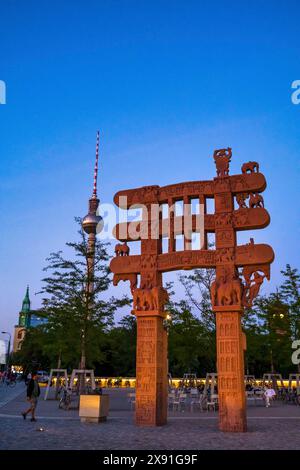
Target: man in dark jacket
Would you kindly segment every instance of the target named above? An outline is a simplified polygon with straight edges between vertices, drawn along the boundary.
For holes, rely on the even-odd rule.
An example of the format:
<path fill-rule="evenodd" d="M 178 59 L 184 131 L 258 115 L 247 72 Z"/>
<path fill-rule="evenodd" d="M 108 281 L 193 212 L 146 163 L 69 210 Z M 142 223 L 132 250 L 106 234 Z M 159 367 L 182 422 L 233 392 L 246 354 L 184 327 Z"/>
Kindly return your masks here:
<path fill-rule="evenodd" d="M 31 413 L 31 421 L 34 422 L 36 421 L 35 415 L 36 405 L 37 407 L 38 398 L 40 394 L 40 388 L 38 382 L 37 374 L 33 373 L 31 378 L 28 383 L 27 388 L 27 400 L 29 401 L 31 405 L 29 409 L 22 413 L 24 420 L 26 419 L 27 414 Z"/>

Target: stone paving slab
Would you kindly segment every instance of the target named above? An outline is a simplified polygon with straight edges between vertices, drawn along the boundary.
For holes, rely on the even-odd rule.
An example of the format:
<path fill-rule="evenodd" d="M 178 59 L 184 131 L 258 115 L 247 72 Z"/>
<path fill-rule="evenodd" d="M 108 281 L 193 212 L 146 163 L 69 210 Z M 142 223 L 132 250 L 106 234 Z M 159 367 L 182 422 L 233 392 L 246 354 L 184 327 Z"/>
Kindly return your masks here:
<path fill-rule="evenodd" d="M 24 392 L 24 395 L 26 390 L 25 386 L 23 382 L 17 382 L 15 386 L 14 387 L 10 387 L 5 384 L 0 386 L 0 408 L 4 406 L 8 403 L 13 400 L 17 397 Z"/>
<path fill-rule="evenodd" d="M 53 450 L 74 449 L 91 450 L 96 449 L 103 450 L 129 450 L 141 449 L 174 450 L 179 449 L 186 450 L 193 449 L 197 450 L 216 449 L 300 449 L 300 407 L 274 402 L 270 408 L 252 404 L 248 406 L 248 433 L 221 433 L 218 429 L 218 414 L 214 412 L 204 412 L 184 410 L 180 412 L 169 412 L 168 425 L 161 427 L 151 428 L 135 427 L 134 422 L 134 412 L 130 410 L 130 406 L 127 399 L 128 390 L 121 389 L 108 391 L 111 405 L 108 422 L 99 424 L 84 424 L 79 421 L 78 410 L 58 410 L 58 402 L 40 400 L 37 411 L 38 423 L 31 423 L 28 418 L 25 422 L 20 414 L 28 405 L 25 399 L 25 386 L 19 395 L 0 408 L 0 449 L 32 449 Z M 43 427 L 43 431 L 38 430 Z"/>
<path fill-rule="evenodd" d="M 29 421 L 5 418 L 0 418 L 1 433 L 0 448 L 9 450 L 24 449 L 60 450 L 69 449 L 94 450 L 129 450 L 144 449 L 171 450 L 182 449 L 186 450 L 195 449 L 199 450 L 214 449 L 300 449 L 299 430 L 300 420 L 273 419 L 271 425 L 268 420 L 263 420 L 255 418 L 249 420 L 249 429 L 247 433 L 220 433 L 217 428 L 217 419 L 203 419 L 199 420 L 186 418 L 179 421 L 171 418 L 166 426 L 155 428 L 143 428 L 134 426 L 129 418 L 110 419 L 106 423 L 96 424 L 84 424 L 68 420 L 39 420 L 37 424 Z M 41 427 L 44 431 L 38 431 Z"/>

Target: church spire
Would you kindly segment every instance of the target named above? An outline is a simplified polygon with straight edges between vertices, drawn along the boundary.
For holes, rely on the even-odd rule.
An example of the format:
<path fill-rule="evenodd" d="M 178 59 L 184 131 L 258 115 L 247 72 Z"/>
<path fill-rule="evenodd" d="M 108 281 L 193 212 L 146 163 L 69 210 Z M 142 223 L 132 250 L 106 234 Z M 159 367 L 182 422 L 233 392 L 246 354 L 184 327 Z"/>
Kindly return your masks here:
<path fill-rule="evenodd" d="M 30 310 L 30 304 L 31 304 L 29 296 L 29 285 L 27 285 L 26 293 L 22 303 L 22 310 L 20 310 L 24 313 L 28 313 Z"/>

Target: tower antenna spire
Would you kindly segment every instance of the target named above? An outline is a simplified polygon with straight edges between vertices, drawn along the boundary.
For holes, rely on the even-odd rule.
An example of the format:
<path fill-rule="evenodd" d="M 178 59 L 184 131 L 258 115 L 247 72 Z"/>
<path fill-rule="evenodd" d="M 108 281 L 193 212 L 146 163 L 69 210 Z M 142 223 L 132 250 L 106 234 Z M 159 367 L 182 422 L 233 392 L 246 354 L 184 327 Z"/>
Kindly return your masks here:
<path fill-rule="evenodd" d="M 98 168 L 99 150 L 99 143 L 100 133 L 98 129 L 96 139 L 96 155 L 94 172 L 94 176 L 93 191 L 92 197 L 95 198 L 97 198 L 97 186 Z"/>

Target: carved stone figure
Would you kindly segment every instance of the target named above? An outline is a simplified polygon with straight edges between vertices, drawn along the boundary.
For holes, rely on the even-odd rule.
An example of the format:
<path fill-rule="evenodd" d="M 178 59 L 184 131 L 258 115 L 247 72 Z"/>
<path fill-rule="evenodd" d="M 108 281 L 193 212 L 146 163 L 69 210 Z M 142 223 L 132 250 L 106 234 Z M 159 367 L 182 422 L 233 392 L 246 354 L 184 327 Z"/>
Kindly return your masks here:
<path fill-rule="evenodd" d="M 219 263 L 226 263 L 234 261 L 234 249 L 232 248 L 223 248 L 218 250 L 217 249 L 216 258 L 216 262 Z"/>
<path fill-rule="evenodd" d="M 126 242 L 123 244 L 116 244 L 115 248 L 115 252 L 116 256 L 129 256 L 130 251 L 129 247 Z"/>
<path fill-rule="evenodd" d="M 169 298 L 168 292 L 164 289 L 160 287 L 155 287 L 150 291 L 152 292 L 153 300 L 153 305 L 155 310 L 159 310 L 164 308 L 164 305 L 168 302 Z"/>
<path fill-rule="evenodd" d="M 234 278 L 228 281 L 223 275 L 220 278 L 212 282 L 211 287 L 211 297 L 212 305 L 215 306 L 238 305 L 242 305 L 242 284 L 239 278 Z"/>
<path fill-rule="evenodd" d="M 239 208 L 238 210 L 234 211 L 233 216 L 233 220 L 234 226 L 238 227 L 240 226 L 244 226 L 244 225 L 249 223 L 249 212 L 243 208 Z"/>
<path fill-rule="evenodd" d="M 152 310 L 156 310 L 163 309 L 164 304 L 168 301 L 168 294 L 166 290 L 160 287 L 155 287 L 151 289 L 144 289 L 138 288 L 134 290 L 133 295 L 133 306 L 135 310 L 145 310 L 143 311 Z"/>
<path fill-rule="evenodd" d="M 244 290 L 243 297 L 243 305 L 246 307 L 251 307 L 253 304 L 254 299 L 258 296 L 260 289 L 266 275 L 264 274 L 260 274 L 260 273 L 256 271 L 253 275 L 253 279 L 249 277 L 251 276 L 245 277 L 246 283 Z"/>
<path fill-rule="evenodd" d="M 232 214 L 230 213 L 222 213 L 224 214 L 219 214 L 215 215 L 215 222 L 216 226 L 219 226 L 230 225 L 232 221 Z"/>
<path fill-rule="evenodd" d="M 249 194 L 247 193 L 238 193 L 236 196 L 236 200 L 239 206 L 239 209 L 247 208 L 246 202 L 247 201 L 245 200 L 249 198 Z"/>
<path fill-rule="evenodd" d="M 243 174 L 250 173 L 259 172 L 259 165 L 258 163 L 253 161 L 249 161 L 249 162 L 243 164 L 241 168 Z"/>
<path fill-rule="evenodd" d="M 251 193 L 250 196 L 249 203 L 249 207 L 252 208 L 260 207 L 264 207 L 264 200 L 262 196 L 260 194 L 256 193 Z"/>
<path fill-rule="evenodd" d="M 130 281 L 130 285 L 131 293 L 136 289 L 137 285 L 137 275 L 135 274 L 114 274 L 113 277 L 113 285 L 116 286 L 117 286 L 120 281 Z"/>
<path fill-rule="evenodd" d="M 215 161 L 217 172 L 217 176 L 220 177 L 228 176 L 229 174 L 229 164 L 231 160 L 232 152 L 231 148 L 223 149 L 215 150 L 213 156 Z"/>

